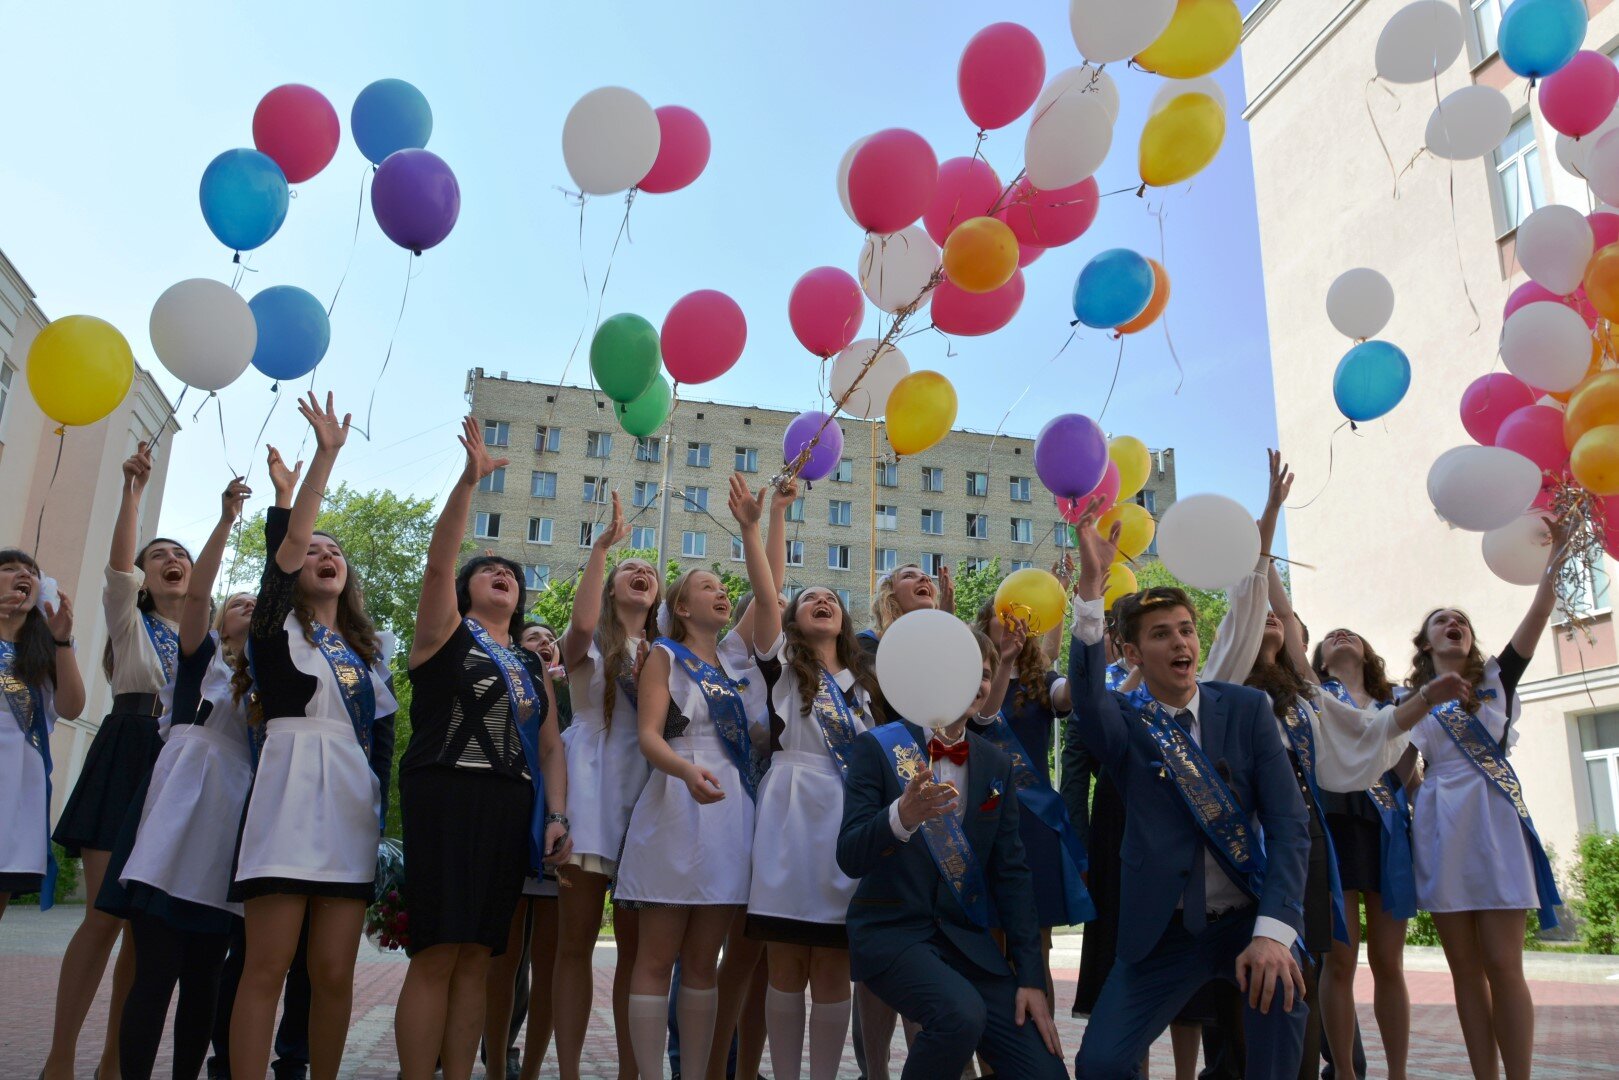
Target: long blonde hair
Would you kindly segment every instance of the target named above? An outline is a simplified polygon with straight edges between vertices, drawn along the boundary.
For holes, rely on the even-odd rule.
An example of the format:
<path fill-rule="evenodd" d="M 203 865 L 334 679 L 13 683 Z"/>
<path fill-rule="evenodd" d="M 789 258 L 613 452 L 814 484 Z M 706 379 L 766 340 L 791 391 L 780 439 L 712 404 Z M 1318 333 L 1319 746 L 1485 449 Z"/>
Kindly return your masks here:
<path fill-rule="evenodd" d="M 604 687 L 603 702 L 603 727 L 610 730 L 617 697 L 617 678 L 633 671 L 634 661 L 629 645 L 629 636 L 620 624 L 613 598 L 614 584 L 619 573 L 630 559 L 613 566 L 603 581 L 596 635 L 596 645 L 602 659 Z M 641 630 L 644 640 L 650 643 L 658 637 L 657 615 L 664 586 L 654 567 L 655 591 Z"/>
<path fill-rule="evenodd" d="M 894 591 L 893 581 L 900 571 L 912 568 L 925 573 L 920 565 L 915 563 L 902 564 L 880 578 L 871 601 L 870 609 L 874 629 L 880 637 L 892 623 L 896 621 L 903 613 Z"/>
<path fill-rule="evenodd" d="M 670 588 L 664 606 L 667 612 L 669 629 L 667 637 L 676 642 L 683 643 L 690 639 L 691 631 L 686 622 L 678 613 L 678 608 L 691 588 L 696 575 L 707 574 L 716 578 L 723 588 L 724 583 L 714 571 L 700 568 L 694 568 L 683 573 Z"/>

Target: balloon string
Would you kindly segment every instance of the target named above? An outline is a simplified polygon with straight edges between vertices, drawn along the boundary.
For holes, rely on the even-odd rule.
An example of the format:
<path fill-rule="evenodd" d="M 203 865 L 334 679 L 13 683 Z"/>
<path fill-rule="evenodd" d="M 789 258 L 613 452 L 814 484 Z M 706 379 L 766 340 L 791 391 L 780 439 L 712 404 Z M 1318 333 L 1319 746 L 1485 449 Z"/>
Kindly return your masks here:
<path fill-rule="evenodd" d="M 995 431 L 992 435 L 986 454 L 985 474 L 992 472 L 993 448 L 999 436 L 1003 431 L 1011 414 L 1031 390 L 1035 380 L 1031 380 L 1004 413 Z M 1072 330 L 1065 342 L 1044 365 L 1049 368 L 1077 338 L 1077 330 Z M 1041 373 L 1042 379 L 1045 373 L 1043 369 Z"/>
<path fill-rule="evenodd" d="M 1353 421 L 1346 420 L 1337 426 L 1329 437 L 1329 462 L 1328 475 L 1319 492 L 1304 504 L 1288 505 L 1284 509 L 1293 510 L 1301 510 L 1307 508 L 1316 502 L 1326 491 L 1331 481 L 1333 475 L 1335 458 L 1335 441 L 1338 434 L 1347 426 L 1352 432 L 1358 431 Z"/>
<path fill-rule="evenodd" d="M 201 413 L 205 408 L 208 400 L 217 396 L 215 392 L 211 392 L 198 406 L 196 410 L 194 410 L 192 420 L 194 424 L 198 422 Z"/>
<path fill-rule="evenodd" d="M 370 393 L 366 416 L 366 427 L 358 429 L 362 435 L 369 442 L 371 438 L 372 417 L 376 393 L 389 365 L 407 303 L 412 273 L 414 254 L 407 252 L 407 271 L 399 309 L 386 351 L 384 360 Z"/>
<path fill-rule="evenodd" d="M 1122 359 L 1127 338 L 1123 335 L 1119 335 L 1119 349 L 1115 369 L 1104 404 L 1097 418 L 1097 423 L 1100 424 L 1110 404 L 1122 365 Z"/>
<path fill-rule="evenodd" d="M 150 448 L 154 454 L 156 449 L 182 403 L 187 392 L 190 388 L 188 384 L 182 384 L 182 390 L 163 421 L 159 426 L 151 444 Z"/>
<path fill-rule="evenodd" d="M 278 382 L 272 385 L 273 401 L 258 431 L 249 454 L 249 470 L 251 470 L 253 461 L 269 421 L 281 399 Z"/>
<path fill-rule="evenodd" d="M 237 470 L 230 463 L 226 430 L 223 418 L 222 401 L 214 392 L 210 396 L 216 405 L 216 413 L 220 431 L 222 460 L 226 465 L 232 478 L 246 475 Z"/>
<path fill-rule="evenodd" d="M 1383 89 L 1396 104 L 1396 112 L 1399 108 L 1399 99 L 1381 80 L 1379 76 L 1374 75 L 1367 83 L 1363 91 L 1363 99 L 1368 118 L 1380 147 L 1384 154 L 1392 175 L 1392 199 L 1399 200 L 1399 181 L 1402 174 L 1396 170 L 1391 154 L 1372 109 L 1370 91 L 1374 85 Z"/>
<path fill-rule="evenodd" d="M 33 554 L 37 562 L 41 541 L 43 522 L 51 493 L 60 468 L 65 440 L 65 425 L 56 427 L 54 432 L 58 439 L 58 446 L 55 461 L 47 489 L 42 501 L 36 524 L 36 535 L 33 550 Z"/>
<path fill-rule="evenodd" d="M 1167 305 L 1165 310 L 1161 315 L 1159 321 L 1163 329 L 1167 347 L 1178 371 L 1178 381 L 1174 392 L 1177 397 L 1184 384 L 1185 372 L 1173 342 L 1168 321 L 1169 311 Z M 1157 221 L 1160 240 L 1160 264 L 1167 268 L 1168 263 L 1167 250 L 1167 232 L 1165 222 L 1167 215 L 1167 202 L 1154 211 L 1150 211 Z"/>
<path fill-rule="evenodd" d="M 567 375 L 585 333 L 585 322 L 589 319 L 591 292 L 588 277 L 588 269 L 585 261 L 584 236 L 585 206 L 588 200 L 582 192 L 576 194 L 566 189 L 558 188 L 568 198 L 577 198 L 579 210 L 578 225 L 578 240 L 579 262 L 584 293 L 586 303 L 579 331 L 567 357 L 558 384 L 565 384 Z M 557 402 L 553 400 L 548 414 L 547 425 L 554 423 Z"/>
<path fill-rule="evenodd" d="M 599 292 L 597 298 L 595 320 L 592 333 L 599 329 L 606 293 L 619 244 L 627 235 L 632 205 L 638 190 L 632 187 L 626 195 L 624 213 L 618 231 L 611 249 Z"/>
<path fill-rule="evenodd" d="M 1471 333 L 1476 333 L 1482 326 L 1481 316 L 1471 294 L 1465 271 L 1465 264 L 1460 237 L 1455 195 L 1455 161 L 1447 152 L 1448 198 L 1453 236 L 1458 262 L 1459 276 L 1468 305 L 1475 319 L 1475 325 Z M 1436 70 L 1431 81 L 1436 107 L 1448 149 L 1452 141 L 1439 90 Z"/>
<path fill-rule="evenodd" d="M 364 197 L 367 178 L 374 172 L 374 166 L 362 171 L 351 247 L 344 268 L 327 309 L 327 314 L 330 318 L 349 272 L 357 246 L 357 240 L 363 213 Z"/>

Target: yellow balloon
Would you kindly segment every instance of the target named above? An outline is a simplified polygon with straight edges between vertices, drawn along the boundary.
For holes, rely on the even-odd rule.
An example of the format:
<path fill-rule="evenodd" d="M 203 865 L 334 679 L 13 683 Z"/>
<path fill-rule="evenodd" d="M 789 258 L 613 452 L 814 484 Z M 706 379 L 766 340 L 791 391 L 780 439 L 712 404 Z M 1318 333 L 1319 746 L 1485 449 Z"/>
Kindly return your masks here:
<path fill-rule="evenodd" d="M 1238 47 L 1242 29 L 1242 16 L 1234 0 L 1178 0 L 1176 10 L 1168 27 L 1153 43 L 1135 57 L 1135 62 L 1141 67 L 1170 79 L 1191 79 L 1212 73 L 1229 60 Z"/>
<path fill-rule="evenodd" d="M 1611 320 L 1619 319 L 1619 242 L 1602 247 L 1597 250 L 1588 264 L 1584 281 L 1587 296 L 1594 309 L 1604 318 Z"/>
<path fill-rule="evenodd" d="M 1593 428 L 1581 437 L 1572 450 L 1570 468 L 1575 478 L 1587 491 L 1598 496 L 1619 495 L 1619 425 L 1609 424 Z"/>
<path fill-rule="evenodd" d="M 1565 446 L 1571 449 L 1588 432 L 1595 428 L 1619 423 L 1619 370 L 1609 370 L 1588 376 L 1568 399 L 1564 422 Z"/>
<path fill-rule="evenodd" d="M 133 381 L 134 360 L 130 346 L 122 334 L 108 322 L 92 316 L 74 315 L 55 319 L 36 335 L 27 355 L 27 379 L 30 392 L 42 412 L 59 424 L 77 426 L 92 424 L 110 414 L 123 401 Z"/>
<path fill-rule="evenodd" d="M 903 456 L 923 452 L 939 442 L 950 432 L 957 414 L 958 400 L 953 387 L 946 377 L 938 372 L 923 370 L 911 373 L 900 380 L 891 392 L 886 405 L 887 438 L 896 453 Z"/>
<path fill-rule="evenodd" d="M 1108 536 L 1114 523 L 1121 523 L 1121 530 L 1118 549 L 1123 558 L 1134 559 L 1140 557 L 1152 543 L 1156 532 L 1156 524 L 1151 514 L 1142 506 L 1133 502 L 1126 502 L 1117 504 L 1099 519 L 1097 530 L 1104 536 Z"/>
<path fill-rule="evenodd" d="M 1129 566 L 1122 562 L 1115 562 L 1110 567 L 1107 575 L 1103 598 L 1105 610 L 1110 610 L 1116 601 L 1121 597 L 1135 593 L 1138 589 L 1136 576 Z"/>
<path fill-rule="evenodd" d="M 1191 178 L 1208 165 L 1218 153 L 1225 133 L 1225 117 L 1219 103 L 1205 93 L 1187 93 L 1175 97 L 1147 122 L 1142 132 L 1139 149 L 1140 175 L 1147 185 L 1157 187 L 1172 185 Z"/>
<path fill-rule="evenodd" d="M 1144 442 L 1133 436 L 1119 436 L 1110 440 L 1107 453 L 1118 469 L 1120 484 L 1117 500 L 1121 502 L 1133 498 L 1145 485 L 1151 474 L 1152 461 L 1150 451 Z"/>
<path fill-rule="evenodd" d="M 1020 619 L 1026 621 L 1032 635 L 1042 634 L 1061 624 L 1066 608 L 1066 592 L 1058 579 L 1048 571 L 1035 568 L 1026 568 L 1015 572 L 1003 580 L 996 592 L 994 603 L 996 614 L 1003 619 Z"/>
<path fill-rule="evenodd" d="M 1019 244 L 1010 227 L 996 218 L 984 216 L 970 219 L 957 226 L 945 240 L 942 258 L 945 275 L 956 286 L 968 293 L 989 293 L 1006 284 L 1018 270 Z"/>

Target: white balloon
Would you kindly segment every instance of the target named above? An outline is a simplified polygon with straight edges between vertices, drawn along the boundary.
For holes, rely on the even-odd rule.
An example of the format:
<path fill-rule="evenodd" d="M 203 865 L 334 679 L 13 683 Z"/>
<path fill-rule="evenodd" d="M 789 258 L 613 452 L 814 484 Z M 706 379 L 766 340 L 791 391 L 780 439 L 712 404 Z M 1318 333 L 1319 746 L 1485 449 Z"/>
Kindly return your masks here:
<path fill-rule="evenodd" d="M 1035 104 L 1033 115 L 1037 117 L 1059 97 L 1075 93 L 1097 95 L 1106 110 L 1111 123 L 1116 123 L 1120 107 L 1120 98 L 1116 83 L 1111 75 L 1098 67 L 1082 64 L 1065 70 L 1050 79 Z"/>
<path fill-rule="evenodd" d="M 1558 133 L 1554 145 L 1556 157 L 1561 167 L 1570 174 L 1582 180 L 1586 179 L 1579 164 L 1583 161 L 1582 150 L 1585 144 L 1585 140 L 1577 140 L 1565 134 Z"/>
<path fill-rule="evenodd" d="M 1501 91 L 1486 85 L 1468 85 L 1448 94 L 1431 114 L 1426 131 L 1426 146 L 1436 156 L 1453 160 L 1466 160 L 1480 157 L 1498 147 L 1505 138 L 1511 126 L 1511 104 Z"/>
<path fill-rule="evenodd" d="M 863 419 L 877 419 L 885 414 L 887 401 L 895 386 L 910 373 L 909 361 L 899 349 L 891 345 L 886 347 L 872 360 L 879 344 L 878 339 L 866 338 L 854 342 L 839 354 L 834 362 L 829 381 L 829 391 L 834 402 L 843 400 L 842 411 L 849 415 Z"/>
<path fill-rule="evenodd" d="M 898 233 L 882 236 L 868 234 L 863 244 L 858 266 L 858 276 L 867 297 L 883 311 L 894 313 L 911 304 L 921 296 L 923 306 L 932 299 L 929 283 L 942 258 L 940 251 L 921 225 L 912 225 Z"/>
<path fill-rule="evenodd" d="M 1070 0 L 1070 24 L 1073 37 L 1082 57 L 1092 64 L 1104 64 L 1130 59 L 1153 43 L 1169 25 L 1175 13 L 1177 0 Z"/>
<path fill-rule="evenodd" d="M 1605 132 L 1599 136 L 1588 136 L 1586 141 L 1595 138 L 1593 145 L 1585 154 L 1584 175 L 1593 193 L 1604 203 L 1619 202 L 1619 130 Z"/>
<path fill-rule="evenodd" d="M 1551 535 L 1540 513 L 1528 513 L 1499 528 L 1485 532 L 1482 541 L 1482 553 L 1487 566 L 1498 577 L 1511 584 L 1523 586 L 1538 585 L 1544 573 L 1551 553 Z"/>
<path fill-rule="evenodd" d="M 1093 175 L 1108 156 L 1113 136 L 1113 123 L 1099 94 L 1061 94 L 1044 110 L 1036 113 L 1025 139 L 1025 169 L 1030 183 L 1039 190 L 1055 190 L 1076 184 Z"/>
<path fill-rule="evenodd" d="M 1549 393 L 1571 390 L 1580 383 L 1589 370 L 1592 351 L 1592 332 L 1578 311 L 1568 305 L 1554 301 L 1539 301 L 1524 305 L 1506 319 L 1501 338 L 1501 357 L 1508 371 L 1533 387 Z"/>
<path fill-rule="evenodd" d="M 1178 579 L 1197 588 L 1222 589 L 1235 584 L 1254 571 L 1260 554 L 1260 535 L 1252 514 L 1234 500 L 1218 494 L 1198 494 L 1177 501 L 1163 515 L 1156 534 L 1159 558 Z"/>
<path fill-rule="evenodd" d="M 967 624 L 948 611 L 920 609 L 902 615 L 883 632 L 876 655 L 876 674 L 885 698 L 899 716 L 924 727 L 943 728 L 961 719 L 971 707 L 980 689 L 983 660 L 977 640 Z"/>
<path fill-rule="evenodd" d="M 1500 447 L 1470 445 L 1451 448 L 1436 459 L 1428 474 L 1427 488 L 1430 499 L 1440 517 L 1452 525 L 1466 530 L 1484 532 L 1507 525 L 1526 511 L 1540 491 L 1542 476 L 1540 468 L 1523 455 Z"/>
<path fill-rule="evenodd" d="M 1213 98 L 1219 105 L 1223 114 L 1227 112 L 1227 99 L 1217 80 L 1211 76 L 1204 76 L 1187 80 L 1166 80 L 1151 100 L 1148 111 L 1149 117 L 1154 116 L 1173 100 L 1181 95 L 1191 93 L 1201 93 Z"/>
<path fill-rule="evenodd" d="M 1531 279 L 1559 296 L 1569 295 L 1579 288 L 1594 249 L 1593 231 L 1585 215 L 1567 205 L 1549 204 L 1532 212 L 1519 226 L 1516 237 L 1516 258 Z M 1619 137 L 1614 140 L 1615 151 L 1619 151 Z M 1619 166 L 1619 155 L 1614 163 Z"/>
<path fill-rule="evenodd" d="M 1380 77 L 1395 83 L 1415 83 L 1428 81 L 1448 69 L 1461 53 L 1463 45 L 1463 29 L 1460 13 L 1454 4 L 1438 0 L 1418 0 L 1395 13 L 1386 25 L 1377 43 L 1375 55 L 1376 69 Z"/>
<path fill-rule="evenodd" d="M 1585 179 L 1590 173 L 1590 158 L 1596 147 L 1607 134 L 1619 129 L 1619 106 L 1616 106 L 1607 119 L 1594 130 L 1577 140 L 1571 140 L 1572 146 L 1568 153 L 1568 161 L 1563 163 L 1565 168 L 1580 179 Z M 1563 161 L 1562 140 L 1568 136 L 1560 136 L 1558 144 L 1559 161 Z"/>
<path fill-rule="evenodd" d="M 623 191 L 638 184 L 655 162 L 661 141 L 661 131 L 654 109 L 637 93 L 621 87 L 601 87 L 582 96 L 570 110 L 563 127 L 563 151 L 565 163 L 572 178 L 584 194 L 605 195 Z"/>
<path fill-rule="evenodd" d="M 855 155 L 871 136 L 867 135 L 859 138 L 847 149 L 840 161 L 837 172 L 836 183 L 841 205 L 850 219 L 858 225 L 858 221 L 855 217 L 848 190 L 848 176 Z"/>
<path fill-rule="evenodd" d="M 1370 268 L 1356 268 L 1341 273 L 1328 289 L 1326 306 L 1329 319 L 1338 331 L 1348 337 L 1359 340 L 1373 338 L 1383 330 L 1392 316 L 1395 300 L 1393 288 L 1384 275 Z"/>
<path fill-rule="evenodd" d="M 154 351 L 167 370 L 183 382 L 200 390 L 214 392 L 231 384 L 248 367 L 257 344 L 257 324 L 247 302 L 231 288 L 217 280 L 200 278 L 181 281 L 166 289 L 153 306 L 149 322 L 149 332 Z"/>

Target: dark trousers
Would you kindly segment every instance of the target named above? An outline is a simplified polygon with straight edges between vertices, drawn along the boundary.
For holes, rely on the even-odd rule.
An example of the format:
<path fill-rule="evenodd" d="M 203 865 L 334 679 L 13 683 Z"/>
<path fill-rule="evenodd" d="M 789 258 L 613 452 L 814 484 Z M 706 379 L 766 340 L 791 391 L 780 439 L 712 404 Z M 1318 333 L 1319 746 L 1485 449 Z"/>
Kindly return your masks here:
<path fill-rule="evenodd" d="M 178 1077 L 195 1077 L 202 1069 L 214 1020 L 220 973 L 230 941 L 229 933 L 196 933 L 176 930 L 159 917 L 142 912 L 131 919 L 136 961 L 134 980 L 119 1024 L 120 1072 L 124 1080 L 149 1080 L 161 1041 L 169 1005 L 178 985 L 179 999 L 175 1014 L 173 1074 Z"/>
<path fill-rule="evenodd" d="M 865 981 L 867 988 L 901 1015 L 916 1021 L 922 1028 L 910 1049 L 901 1080 L 932 1080 L 960 1077 L 976 1051 L 999 1076 L 1033 1080 L 1053 1080 L 1067 1076 L 1063 1060 L 1048 1051 L 1031 1021 L 1019 1026 L 1014 1018 L 1017 983 L 1012 974 L 994 975 L 984 972 L 940 933 L 904 950 L 884 972 Z"/>
<path fill-rule="evenodd" d="M 309 923 L 306 915 L 299 942 L 287 976 L 283 997 L 283 1010 L 274 1041 L 275 1058 L 271 1070 L 276 1078 L 306 1075 L 309 1060 L 308 1027 L 311 993 L 307 964 Z M 230 1020 L 245 958 L 245 932 L 242 924 L 238 922 L 221 975 L 212 1039 L 213 1056 L 208 1063 L 208 1076 L 227 1080 L 231 1077 L 229 1056 Z"/>

